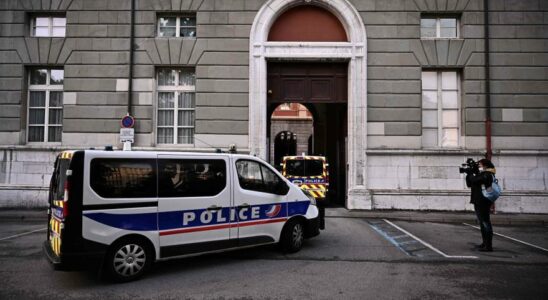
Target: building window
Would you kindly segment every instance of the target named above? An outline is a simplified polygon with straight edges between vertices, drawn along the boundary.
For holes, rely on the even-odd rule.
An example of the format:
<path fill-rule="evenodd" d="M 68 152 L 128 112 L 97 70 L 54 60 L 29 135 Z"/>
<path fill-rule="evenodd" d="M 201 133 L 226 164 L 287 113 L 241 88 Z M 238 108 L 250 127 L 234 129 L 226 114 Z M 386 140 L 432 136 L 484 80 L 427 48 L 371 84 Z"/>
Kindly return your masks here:
<path fill-rule="evenodd" d="M 455 71 L 424 71 L 422 74 L 422 139 L 423 147 L 429 148 L 442 147 L 446 148 L 457 147 L 459 144 L 459 118 L 460 114 L 459 107 L 459 74 Z"/>
<path fill-rule="evenodd" d="M 196 37 L 196 16 L 162 16 L 158 18 L 158 27 L 157 31 L 159 37 L 187 37 L 192 38 Z"/>
<path fill-rule="evenodd" d="M 194 144 L 195 115 L 195 74 L 193 70 L 189 69 L 159 69 L 157 76 L 157 142 L 160 144 Z"/>
<path fill-rule="evenodd" d="M 457 38 L 459 34 L 458 25 L 458 19 L 454 17 L 421 17 L 421 38 Z"/>
<path fill-rule="evenodd" d="M 28 142 L 60 142 L 62 134 L 63 108 L 63 89 L 64 71 L 61 69 L 32 69 L 29 73 L 28 110 Z"/>
<path fill-rule="evenodd" d="M 65 37 L 66 29 L 66 17 L 62 16 L 36 16 L 31 18 L 31 36 L 38 37 Z"/>

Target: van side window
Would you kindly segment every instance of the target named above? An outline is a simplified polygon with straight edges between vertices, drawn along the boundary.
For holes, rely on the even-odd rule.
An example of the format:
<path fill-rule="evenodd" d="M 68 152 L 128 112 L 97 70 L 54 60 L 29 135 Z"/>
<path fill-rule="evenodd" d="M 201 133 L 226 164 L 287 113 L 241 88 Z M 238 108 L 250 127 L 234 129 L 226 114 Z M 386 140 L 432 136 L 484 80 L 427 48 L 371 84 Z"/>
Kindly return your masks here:
<path fill-rule="evenodd" d="M 213 196 L 218 194 L 226 188 L 226 164 L 224 160 L 216 159 L 158 159 L 159 175 L 159 180 L 158 185 L 159 197 L 194 197 Z"/>
<path fill-rule="evenodd" d="M 156 160 L 152 159 L 122 159 L 96 158 L 91 161 L 90 168 L 90 184 L 92 189 L 100 196 L 104 198 L 147 198 L 156 197 Z"/>
<path fill-rule="evenodd" d="M 280 179 L 275 173 L 265 166 L 255 161 L 245 160 L 240 160 L 236 162 L 236 167 L 240 186 L 244 189 L 262 192 L 270 193 L 274 193 L 275 188 L 278 183 Z"/>

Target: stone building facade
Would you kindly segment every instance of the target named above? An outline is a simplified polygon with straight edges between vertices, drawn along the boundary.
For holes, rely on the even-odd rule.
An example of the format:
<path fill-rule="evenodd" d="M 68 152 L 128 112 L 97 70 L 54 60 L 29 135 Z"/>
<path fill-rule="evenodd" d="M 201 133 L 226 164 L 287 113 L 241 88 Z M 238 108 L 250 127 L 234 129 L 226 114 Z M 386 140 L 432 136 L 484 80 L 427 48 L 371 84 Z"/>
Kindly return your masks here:
<path fill-rule="evenodd" d="M 342 153 L 344 162 L 338 167 L 345 179 L 345 198 L 340 203 L 351 209 L 384 209 L 469 210 L 468 193 L 457 167 L 469 157 L 479 158 L 487 152 L 487 135 L 491 136 L 493 158 L 505 195 L 497 202 L 499 211 L 548 213 L 548 0 L 489 0 L 488 35 L 486 40 L 484 0 L 54 0 L 1 0 L 0 8 L 0 206 L 46 206 L 47 187 L 55 153 L 64 149 L 82 149 L 112 145 L 119 148 L 120 119 L 128 113 L 136 117 L 134 150 L 210 151 L 235 143 L 239 151 L 269 158 L 268 75 L 270 63 L 342 63 L 346 65 L 344 100 L 346 112 Z M 345 41 L 273 41 L 269 39 L 270 28 L 282 14 L 301 6 L 314 6 L 336 17 L 347 35 Z M 329 129 L 330 123 L 326 118 L 322 126 Z"/>

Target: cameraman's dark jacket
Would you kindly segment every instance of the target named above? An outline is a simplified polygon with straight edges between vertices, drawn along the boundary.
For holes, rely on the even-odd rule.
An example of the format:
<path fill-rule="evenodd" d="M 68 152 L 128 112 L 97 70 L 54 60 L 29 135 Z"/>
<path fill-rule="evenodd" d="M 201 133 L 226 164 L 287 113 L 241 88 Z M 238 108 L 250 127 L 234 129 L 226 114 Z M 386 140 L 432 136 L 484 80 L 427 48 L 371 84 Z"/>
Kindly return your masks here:
<path fill-rule="evenodd" d="M 492 202 L 483 196 L 482 191 L 482 185 L 485 185 L 486 188 L 491 186 L 493 181 L 493 176 L 497 171 L 493 168 L 489 168 L 484 171 L 477 174 L 468 173 L 466 177 L 466 183 L 469 188 L 471 188 L 471 200 L 470 202 L 477 205 L 481 205 L 490 206 Z"/>

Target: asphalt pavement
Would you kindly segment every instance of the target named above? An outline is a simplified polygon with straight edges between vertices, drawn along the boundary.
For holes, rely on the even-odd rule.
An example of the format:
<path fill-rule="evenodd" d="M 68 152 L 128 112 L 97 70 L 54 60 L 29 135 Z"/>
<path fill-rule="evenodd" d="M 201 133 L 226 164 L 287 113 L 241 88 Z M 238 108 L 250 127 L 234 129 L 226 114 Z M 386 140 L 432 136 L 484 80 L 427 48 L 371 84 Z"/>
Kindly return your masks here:
<path fill-rule="evenodd" d="M 454 299 L 471 298 L 494 299 L 545 299 L 545 288 L 548 275 L 548 227 L 543 216 L 532 215 L 533 219 L 520 223 L 523 215 L 505 215 L 495 227 L 494 252 L 486 253 L 478 252 L 474 246 L 481 238 L 471 213 L 395 212 L 349 212 L 342 209 L 327 209 L 326 229 L 319 236 L 307 241 L 300 252 L 286 255 L 280 253 L 276 246 L 267 246 L 190 258 L 160 262 L 154 265 L 150 273 L 138 281 L 124 284 L 112 284 L 100 279 L 97 270 L 74 272 L 54 271 L 43 256 L 41 246 L 45 238 L 45 211 L 38 211 L 31 213 L 18 211 L 0 212 L 0 276 L 3 280 L 0 286 L 0 299 L 220 299 L 420 299 Z"/>

